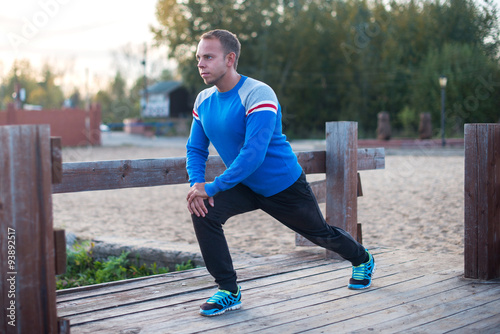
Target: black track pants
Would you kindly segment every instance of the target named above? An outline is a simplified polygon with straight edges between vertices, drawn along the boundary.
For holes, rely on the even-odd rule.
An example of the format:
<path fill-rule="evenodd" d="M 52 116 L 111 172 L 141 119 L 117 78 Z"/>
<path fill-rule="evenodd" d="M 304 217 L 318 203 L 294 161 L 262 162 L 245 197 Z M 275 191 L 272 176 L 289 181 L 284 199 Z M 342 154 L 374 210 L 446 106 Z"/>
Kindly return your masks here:
<path fill-rule="evenodd" d="M 344 230 L 327 224 L 321 212 L 315 197 L 303 173 L 297 181 L 288 188 L 278 194 L 268 197 L 257 194 L 247 187 L 240 184 L 231 189 L 217 194 L 214 198 L 214 208 L 205 202 L 208 212 L 205 217 L 198 217 L 192 215 L 193 224 L 205 264 L 208 271 L 214 278 L 220 289 L 231 291 L 237 291 L 236 275 L 222 226 L 229 218 L 238 214 L 260 209 L 272 216 L 283 224 L 319 246 L 337 253 L 354 265 L 358 265 L 364 262 L 366 255 L 364 247 L 354 239 Z"/>

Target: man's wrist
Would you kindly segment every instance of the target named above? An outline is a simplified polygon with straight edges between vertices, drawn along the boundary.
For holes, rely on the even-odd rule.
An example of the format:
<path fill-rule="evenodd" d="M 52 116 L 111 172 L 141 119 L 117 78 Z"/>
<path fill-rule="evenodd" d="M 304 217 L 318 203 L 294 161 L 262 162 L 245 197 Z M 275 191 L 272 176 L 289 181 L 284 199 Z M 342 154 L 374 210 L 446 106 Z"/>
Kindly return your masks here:
<path fill-rule="evenodd" d="M 212 182 L 210 183 L 205 183 L 205 191 L 208 197 L 212 197 L 217 193 L 219 192 L 215 183 L 216 182 Z"/>

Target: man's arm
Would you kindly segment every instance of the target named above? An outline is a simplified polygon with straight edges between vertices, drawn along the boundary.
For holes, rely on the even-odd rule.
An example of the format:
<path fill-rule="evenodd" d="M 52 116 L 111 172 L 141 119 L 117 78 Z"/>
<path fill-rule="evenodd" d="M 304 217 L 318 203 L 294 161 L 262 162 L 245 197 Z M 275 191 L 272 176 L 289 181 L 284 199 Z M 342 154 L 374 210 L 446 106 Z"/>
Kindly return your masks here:
<path fill-rule="evenodd" d="M 206 161 L 209 154 L 208 147 L 210 142 L 205 133 L 198 119 L 194 118 L 192 124 L 190 136 L 186 145 L 187 151 L 186 168 L 189 176 L 189 180 L 191 187 L 186 198 L 189 212 L 198 216 L 204 216 L 208 211 L 204 203 L 204 199 L 208 198 L 210 206 L 214 206 L 214 202 L 212 197 L 208 197 L 204 189 L 205 183 L 205 179 Z"/>
<path fill-rule="evenodd" d="M 200 123 L 200 121 L 194 118 L 192 123 L 190 135 L 186 145 L 187 152 L 186 157 L 186 167 L 189 177 L 190 186 L 192 186 L 196 183 L 201 183 L 205 182 L 205 177 L 206 163 L 209 153 L 208 149 L 210 142 L 205 133 Z"/>

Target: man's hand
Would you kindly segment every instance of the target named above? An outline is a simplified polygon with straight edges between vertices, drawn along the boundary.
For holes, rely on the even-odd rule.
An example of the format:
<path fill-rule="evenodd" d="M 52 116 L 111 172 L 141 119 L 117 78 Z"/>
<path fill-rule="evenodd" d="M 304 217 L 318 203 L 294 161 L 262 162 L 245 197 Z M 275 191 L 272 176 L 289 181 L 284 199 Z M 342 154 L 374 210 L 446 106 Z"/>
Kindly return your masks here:
<path fill-rule="evenodd" d="M 205 214 L 209 212 L 205 205 L 204 200 L 208 198 L 208 203 L 209 201 L 210 206 L 214 207 L 214 201 L 213 197 L 208 196 L 205 191 L 205 183 L 195 183 L 190 189 L 186 198 L 187 202 L 188 202 L 187 207 L 190 213 L 200 217 L 200 216 L 205 217 Z"/>

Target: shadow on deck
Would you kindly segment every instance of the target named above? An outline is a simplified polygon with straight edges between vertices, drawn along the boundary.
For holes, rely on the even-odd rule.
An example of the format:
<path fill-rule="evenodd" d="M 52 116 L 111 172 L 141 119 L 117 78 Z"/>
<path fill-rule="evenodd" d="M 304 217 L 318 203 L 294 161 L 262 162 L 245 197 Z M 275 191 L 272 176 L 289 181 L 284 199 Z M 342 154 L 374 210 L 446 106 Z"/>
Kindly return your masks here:
<path fill-rule="evenodd" d="M 345 288 L 352 270 L 347 261 L 325 260 L 323 250 L 312 249 L 235 263 L 242 288 L 243 308 L 217 317 L 207 318 L 198 315 L 198 306 L 215 292 L 213 281 L 204 268 L 106 284 L 59 291 L 57 295 L 58 316 L 70 319 L 71 333 L 248 333 L 253 332 L 276 333 L 289 333 L 400 332 L 500 332 L 500 281 L 479 281 L 463 279 L 463 257 L 459 255 L 435 254 L 375 247 L 372 251 L 378 266 L 371 289 L 353 291 Z"/>

